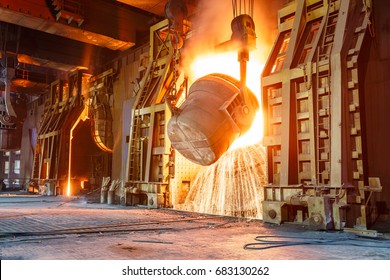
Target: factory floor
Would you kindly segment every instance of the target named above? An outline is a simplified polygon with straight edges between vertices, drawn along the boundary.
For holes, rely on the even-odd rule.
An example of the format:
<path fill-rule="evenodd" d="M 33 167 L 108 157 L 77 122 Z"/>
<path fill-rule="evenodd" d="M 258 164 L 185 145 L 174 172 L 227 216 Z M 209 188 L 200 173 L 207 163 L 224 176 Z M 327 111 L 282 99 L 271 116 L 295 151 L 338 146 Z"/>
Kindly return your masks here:
<path fill-rule="evenodd" d="M 330 232 L 309 230 L 303 226 L 290 224 L 275 225 L 256 220 L 249 220 L 178 211 L 171 209 L 149 209 L 142 207 L 135 207 L 103 204 L 92 202 L 83 196 L 75 197 L 29 195 L 20 193 L 0 193 L 0 259 L 5 260 L 175 260 L 354 260 L 390 260 L 390 247 L 389 232 L 383 232 L 382 238 L 376 239 L 358 237 L 350 233 L 335 231 Z"/>

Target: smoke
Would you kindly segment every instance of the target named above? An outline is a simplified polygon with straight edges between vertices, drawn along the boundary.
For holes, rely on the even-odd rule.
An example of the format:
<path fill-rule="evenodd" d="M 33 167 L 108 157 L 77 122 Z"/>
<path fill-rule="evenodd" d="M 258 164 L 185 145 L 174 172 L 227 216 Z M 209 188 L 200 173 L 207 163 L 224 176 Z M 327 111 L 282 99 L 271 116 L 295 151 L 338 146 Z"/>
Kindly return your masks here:
<path fill-rule="evenodd" d="M 183 65 L 185 72 L 189 71 L 189 66 L 194 59 L 200 55 L 218 53 L 216 46 L 229 40 L 232 34 L 231 25 L 231 21 L 234 19 L 232 1 L 228 0 L 199 0 L 196 12 L 190 19 L 192 26 L 192 32 L 191 37 L 186 41 L 185 46 L 182 52 L 183 56 Z M 284 4 L 286 0 L 255 0 L 254 4 L 253 19 L 255 23 L 256 38 L 256 49 L 250 52 L 250 57 L 256 57 L 257 60 L 265 62 L 271 50 L 277 34 L 277 12 Z"/>
<path fill-rule="evenodd" d="M 230 32 L 230 22 L 233 17 L 232 12 L 227 16 L 221 18 L 219 10 L 232 11 L 230 1 L 216 0 L 213 1 L 199 0 L 197 7 L 196 13 L 190 18 L 192 29 L 191 37 L 186 40 L 185 46 L 182 52 L 182 61 L 185 73 L 191 73 L 191 63 L 198 57 L 205 54 L 211 54 L 215 53 L 215 46 L 221 42 L 229 40 Z"/>
<path fill-rule="evenodd" d="M 228 150 L 215 164 L 201 169 L 192 185 L 182 209 L 198 212 L 247 217 L 262 218 L 262 208 L 261 203 L 263 199 L 260 186 L 264 186 L 266 177 L 265 160 L 265 153 L 263 147 L 257 143 L 253 145 L 252 141 L 261 138 L 262 132 L 262 115 L 258 114 L 249 132 L 235 141 L 235 149 Z M 231 22 L 234 17 L 233 13 L 232 0 L 200 0 L 197 6 L 197 12 L 190 20 L 192 24 L 192 34 L 190 39 L 186 40 L 182 54 L 184 71 L 190 76 L 192 72 L 191 66 L 198 57 L 207 57 L 207 63 L 201 65 L 205 68 L 213 69 L 218 68 L 226 74 L 232 70 L 227 68 L 239 68 L 237 50 L 231 50 L 231 56 L 223 56 L 224 60 L 229 59 L 231 63 L 209 56 L 221 52 L 215 46 L 230 40 L 232 35 Z M 255 0 L 254 5 L 253 18 L 255 25 L 256 37 L 256 49 L 251 51 L 249 55 L 247 82 L 252 91 L 256 90 L 260 91 L 260 76 L 261 70 L 269 55 L 277 35 L 277 12 L 286 0 Z M 250 85 L 250 81 L 255 81 L 255 85 Z M 218 63 L 218 67 L 214 66 Z"/>

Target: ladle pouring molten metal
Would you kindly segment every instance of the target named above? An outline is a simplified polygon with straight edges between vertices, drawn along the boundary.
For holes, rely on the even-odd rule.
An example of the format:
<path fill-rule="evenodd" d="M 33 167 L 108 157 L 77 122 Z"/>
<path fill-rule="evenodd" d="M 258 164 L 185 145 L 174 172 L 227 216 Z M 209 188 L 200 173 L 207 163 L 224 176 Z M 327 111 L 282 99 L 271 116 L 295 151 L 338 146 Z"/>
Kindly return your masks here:
<path fill-rule="evenodd" d="M 226 152 L 235 139 L 246 132 L 250 127 L 257 111 L 259 107 L 257 99 L 253 93 L 248 89 L 243 92 L 240 91 L 240 82 L 230 76 L 221 74 L 209 74 L 195 81 L 190 88 L 188 97 L 180 107 L 180 112 L 172 117 L 168 124 L 168 135 L 171 141 L 172 146 L 186 158 L 200 165 L 210 165 L 219 159 L 224 152 Z M 242 100 L 246 100 L 246 104 L 243 104 Z M 245 98 L 241 94 L 246 94 Z"/>

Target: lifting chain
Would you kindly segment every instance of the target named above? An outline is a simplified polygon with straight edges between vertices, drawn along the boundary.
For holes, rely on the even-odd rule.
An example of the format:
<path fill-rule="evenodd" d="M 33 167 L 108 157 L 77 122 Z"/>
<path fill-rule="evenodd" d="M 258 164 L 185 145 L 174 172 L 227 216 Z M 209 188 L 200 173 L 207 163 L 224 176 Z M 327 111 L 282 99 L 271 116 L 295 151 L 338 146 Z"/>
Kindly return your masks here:
<path fill-rule="evenodd" d="M 243 14 L 247 14 L 251 16 L 253 19 L 254 1 L 255 0 L 247 0 L 249 1 L 243 0 L 232 0 L 233 16 L 234 18 L 238 16 Z"/>

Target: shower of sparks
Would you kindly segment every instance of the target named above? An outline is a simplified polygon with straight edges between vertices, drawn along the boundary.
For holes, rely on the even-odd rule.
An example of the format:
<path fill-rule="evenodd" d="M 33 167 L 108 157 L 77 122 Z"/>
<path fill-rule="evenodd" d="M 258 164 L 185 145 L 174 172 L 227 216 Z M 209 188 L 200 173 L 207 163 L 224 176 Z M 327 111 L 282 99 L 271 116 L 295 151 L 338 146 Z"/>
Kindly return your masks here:
<path fill-rule="evenodd" d="M 263 146 L 260 144 L 263 133 L 262 113 L 258 111 L 250 129 L 243 135 L 236 139 L 230 148 L 217 162 L 200 170 L 190 189 L 189 193 L 183 206 L 184 210 L 196 212 L 230 216 L 243 217 L 262 219 L 262 204 L 263 198 L 262 187 L 265 183 L 266 178 L 265 173 L 265 152 Z M 239 65 L 236 59 L 236 53 L 232 52 L 230 53 L 214 54 L 201 56 L 194 60 L 191 65 L 192 75 L 189 76 L 194 80 L 210 73 L 223 73 L 239 79 Z M 263 66 L 255 57 L 248 64 L 248 68 L 247 85 L 259 99 L 260 81 L 259 77 Z"/>
<path fill-rule="evenodd" d="M 210 166 L 202 168 L 197 177 L 192 185 L 183 207 L 183 210 L 221 215 L 262 219 L 262 208 L 263 194 L 261 188 L 265 183 L 266 178 L 265 173 L 265 155 L 264 150 L 261 144 L 254 144 L 256 145 L 245 146 L 230 150 L 223 155 L 217 162 Z"/>
<path fill-rule="evenodd" d="M 260 144 L 263 136 L 263 117 L 261 107 L 255 117 L 250 130 L 236 139 L 228 151 L 213 165 L 201 168 L 195 180 L 191 182 L 190 189 L 184 204 L 177 206 L 181 209 L 197 212 L 241 217 L 262 218 L 263 187 L 266 182 L 266 157 L 264 147 Z M 230 20 L 225 13 L 214 13 L 218 10 L 231 8 L 230 2 L 221 0 L 213 1 L 202 0 L 203 8 L 202 13 L 193 19 L 195 27 L 200 25 L 202 32 L 194 33 L 193 41 L 187 46 L 185 59 L 183 62 L 184 68 L 189 78 L 189 84 L 201 77 L 211 73 L 223 73 L 240 80 L 240 67 L 237 55 L 237 50 L 226 51 L 222 52 L 214 46 L 231 37 Z M 262 71 L 269 52 L 273 46 L 266 41 L 271 32 L 266 27 L 271 26 L 264 20 L 266 16 L 264 6 L 269 4 L 256 3 L 253 17 L 258 27 L 264 27 L 261 31 L 262 36 L 256 37 L 256 49 L 250 52 L 250 58 L 247 64 L 247 75 L 246 80 L 247 86 L 255 95 L 261 105 L 260 83 Z"/>

